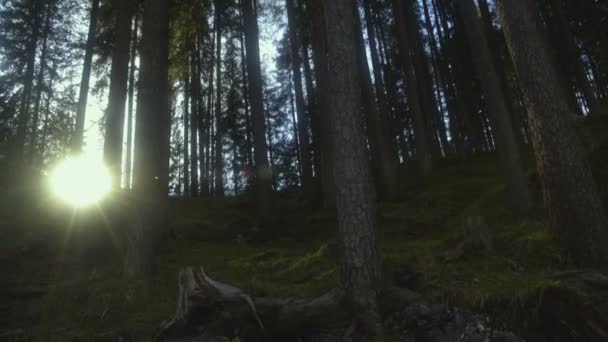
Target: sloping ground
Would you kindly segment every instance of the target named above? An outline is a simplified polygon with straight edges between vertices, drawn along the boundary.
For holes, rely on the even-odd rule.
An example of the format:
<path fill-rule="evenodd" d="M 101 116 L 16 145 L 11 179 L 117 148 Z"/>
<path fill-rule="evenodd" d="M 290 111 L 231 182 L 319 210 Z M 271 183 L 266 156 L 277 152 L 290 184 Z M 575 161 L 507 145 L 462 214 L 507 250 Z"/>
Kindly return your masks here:
<path fill-rule="evenodd" d="M 20 316 L 1 327 L 23 330 L 24 334 L 41 341 L 90 340 L 116 340 L 116 336 L 129 336 L 140 341 L 154 334 L 163 320 L 171 317 L 176 307 L 178 269 L 190 265 L 203 265 L 212 277 L 239 286 L 253 296 L 288 296 L 309 297 L 320 295 L 337 284 L 336 255 L 333 239 L 336 224 L 334 215 L 328 211 L 311 211 L 303 209 L 295 193 L 279 194 L 278 222 L 271 227 L 256 227 L 247 199 L 174 200 L 172 223 L 159 252 L 157 274 L 147 282 L 124 281 L 121 275 L 119 246 L 110 244 L 103 249 L 89 249 L 96 267 L 73 265 L 79 261 L 66 251 L 80 240 L 74 236 L 90 234 L 87 230 L 113 232 L 107 236 L 120 236 L 121 226 L 105 227 L 103 214 L 87 223 L 66 225 L 67 212 L 33 215 L 24 226 L 28 230 L 1 228 L 12 237 L 2 242 L 2 266 L 13 265 L 9 272 L 19 279 L 45 288 L 46 295 L 15 300 L 9 311 Z M 532 166 L 527 173 L 539 204 L 536 216 L 522 222 L 514 221 L 505 205 L 505 193 L 495 155 L 482 155 L 463 160 L 447 160 L 436 163 L 436 171 L 424 185 L 416 185 L 416 179 L 405 170 L 403 178 L 407 184 L 400 202 L 381 204 L 380 231 L 387 272 L 395 283 L 419 291 L 429 302 L 454 304 L 477 312 L 485 312 L 536 341 L 542 341 L 549 330 L 564 336 L 575 330 L 579 341 L 591 341 L 607 323 L 603 321 L 608 315 L 605 288 L 579 274 L 555 275 L 573 267 L 553 241 L 545 225 L 538 192 L 540 188 Z M 594 174 L 608 204 L 608 153 L 606 120 L 581 122 L 581 131 L 590 147 Z M 465 229 L 467 219 L 482 216 L 484 222 L 473 229 Z M 9 310 L 0 305 L 0 322 Z M 20 288 L 26 283 L 7 283 L 10 288 Z M 400 321 L 398 315 L 390 321 Z"/>

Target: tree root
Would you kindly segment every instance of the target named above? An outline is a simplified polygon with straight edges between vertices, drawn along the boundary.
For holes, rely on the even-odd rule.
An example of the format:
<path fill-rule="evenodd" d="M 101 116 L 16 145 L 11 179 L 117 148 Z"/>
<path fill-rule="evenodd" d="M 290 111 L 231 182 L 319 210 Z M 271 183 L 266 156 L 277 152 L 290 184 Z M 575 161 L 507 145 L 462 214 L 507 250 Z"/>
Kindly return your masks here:
<path fill-rule="evenodd" d="M 163 323 L 155 340 L 160 341 L 206 335 L 210 336 L 245 337 L 249 340 L 283 340 L 287 341 L 302 337 L 321 335 L 333 331 L 347 327 L 351 322 L 351 317 L 343 303 L 344 295 L 340 289 L 334 289 L 317 298 L 309 299 L 281 298 L 254 298 L 248 301 L 249 296 L 234 286 L 216 281 L 205 274 L 202 268 L 187 267 L 179 272 L 178 283 L 179 288 L 177 309 L 173 318 Z M 418 295 L 405 289 L 389 288 L 379 299 L 382 312 L 392 312 L 403 308 L 419 299 Z"/>

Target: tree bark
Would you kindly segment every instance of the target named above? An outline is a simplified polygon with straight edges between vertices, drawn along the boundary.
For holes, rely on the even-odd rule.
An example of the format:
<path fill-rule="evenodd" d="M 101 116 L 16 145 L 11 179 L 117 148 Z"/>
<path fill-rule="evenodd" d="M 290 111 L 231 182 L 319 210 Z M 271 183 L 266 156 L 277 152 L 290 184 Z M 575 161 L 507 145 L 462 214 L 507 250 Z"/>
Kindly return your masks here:
<path fill-rule="evenodd" d="M 316 89 L 315 96 L 317 103 L 316 112 L 318 119 L 319 142 L 320 156 L 320 169 L 322 188 L 322 200 L 324 208 L 336 208 L 336 188 L 334 172 L 333 141 L 334 128 L 329 118 L 330 115 L 328 107 L 328 103 L 330 95 L 328 88 L 328 80 L 326 72 L 328 63 L 327 56 L 327 46 L 325 29 L 323 4 L 322 0 L 307 0 L 308 15 L 311 34 L 311 42 L 313 53 L 314 70 L 317 88 Z"/>
<path fill-rule="evenodd" d="M 216 20 L 216 37 L 217 41 L 216 50 L 216 71 L 217 75 L 216 88 L 215 116 L 216 120 L 215 147 L 215 196 L 224 196 L 224 186 L 223 169 L 224 165 L 223 156 L 223 138 L 224 134 L 222 110 L 222 72 L 221 68 L 222 46 L 221 42 L 223 26 L 222 17 L 221 19 L 222 2 L 215 0 Z"/>
<path fill-rule="evenodd" d="M 254 10 L 254 0 L 241 0 L 243 13 L 247 56 L 247 70 L 249 89 L 249 96 L 253 118 L 253 124 L 254 142 L 255 150 L 254 154 L 255 162 L 255 188 L 259 215 L 262 222 L 270 221 L 272 217 L 272 172 L 268 164 L 267 145 L 265 136 L 266 130 L 266 126 L 263 99 L 261 66 L 260 62 L 259 45 L 259 38 L 257 18 L 257 14 Z"/>
<path fill-rule="evenodd" d="M 139 20 L 139 16 L 135 15 L 133 24 L 131 45 L 130 62 L 128 97 L 127 133 L 127 147 L 125 164 L 125 188 L 130 189 L 132 185 L 132 159 L 133 137 L 133 124 L 134 104 L 135 76 L 136 66 L 135 64 L 137 52 L 137 43 Z"/>
<path fill-rule="evenodd" d="M 127 234 L 127 247 L 125 263 L 125 272 L 128 277 L 139 277 L 150 274 L 153 270 L 153 260 L 161 231 L 165 223 L 166 199 L 168 192 L 170 129 L 168 67 L 169 53 L 169 0 L 144 0 L 143 5 L 144 9 L 140 64 L 140 77 L 135 138 L 134 173 L 134 210 Z"/>
<path fill-rule="evenodd" d="M 73 152 L 77 153 L 82 152 L 84 131 L 85 117 L 88 98 L 89 87 L 92 65 L 93 51 L 95 46 L 97 22 L 97 18 L 99 6 L 99 0 L 93 0 L 90 13 L 89 28 L 85 52 L 82 76 L 80 87 L 80 92 L 76 115 L 76 122 L 75 131 L 72 143 L 72 148 Z"/>
<path fill-rule="evenodd" d="M 497 10 L 501 19 L 508 47 L 525 97 L 539 175 L 541 180 L 545 204 L 548 210 L 550 225 L 557 235 L 562 244 L 575 261 L 582 265 L 603 265 L 608 259 L 608 251 L 605 247 L 608 242 L 607 219 L 589 166 L 586 160 L 579 140 L 576 134 L 573 119 L 575 114 L 568 107 L 564 90 L 560 88 L 555 64 L 551 60 L 547 35 L 537 17 L 538 13 L 534 3 L 524 0 L 496 0 Z"/>
<path fill-rule="evenodd" d="M 381 257 L 377 241 L 376 220 L 376 195 L 367 154 L 361 109 L 359 81 L 358 77 L 355 9 L 352 0 L 332 0 L 323 2 L 325 13 L 325 24 L 327 35 L 328 69 L 323 71 L 328 75 L 328 88 L 332 98 L 329 102 L 329 110 L 334 129 L 335 177 L 337 192 L 337 205 L 339 236 L 342 255 L 340 262 L 340 275 L 341 283 L 356 324 L 372 335 L 382 335 L 382 326 L 378 308 L 377 297 L 380 291 L 381 267 Z"/>
<path fill-rule="evenodd" d="M 473 0 L 463 0 L 458 2 L 457 9 L 463 20 L 468 39 L 470 43 L 471 53 L 476 70 L 486 97 L 486 102 L 496 130 L 495 134 L 499 151 L 504 176 L 506 180 L 510 206 L 516 215 L 523 217 L 529 214 L 532 208 L 532 201 L 522 163 L 519 148 L 513 132 L 513 127 L 496 70 L 493 64 L 491 55 L 486 36 L 484 34 L 481 21 L 478 15 Z"/>
<path fill-rule="evenodd" d="M 190 129 L 190 157 L 189 162 L 191 181 L 190 191 L 191 197 L 198 197 L 199 191 L 198 178 L 198 165 L 199 155 L 197 151 L 198 147 L 197 133 L 198 129 L 199 115 L 203 115 L 199 111 L 199 102 L 201 83 L 197 68 L 197 44 L 198 36 L 196 33 L 191 37 L 190 46 L 190 73 L 191 77 L 190 86 L 190 102 L 191 106 Z"/>
<path fill-rule="evenodd" d="M 123 142 L 125 114 L 125 104 L 127 93 L 128 73 L 132 18 L 134 10 L 134 4 L 129 0 L 115 0 L 113 4 L 115 19 L 115 24 L 116 32 L 114 49 L 112 55 L 112 65 L 111 69 L 109 99 L 108 106 L 106 112 L 104 154 L 104 160 L 111 173 L 113 187 L 116 189 L 120 188 L 121 183 Z"/>
<path fill-rule="evenodd" d="M 184 182 L 184 196 L 191 196 L 190 169 L 189 165 L 190 155 L 189 151 L 190 143 L 190 116 L 189 112 L 190 108 L 189 104 L 190 100 L 190 94 L 189 96 L 190 86 L 190 82 L 189 75 L 187 72 L 184 76 L 183 85 L 184 83 L 183 98 L 183 133 L 184 137 L 183 154 Z"/>
<path fill-rule="evenodd" d="M 304 194 L 307 201 L 311 200 L 311 191 L 312 171 L 310 161 L 309 136 L 308 119 L 306 115 L 305 106 L 302 83 L 300 51 L 300 46 L 301 42 L 298 36 L 298 32 L 294 5 L 292 0 L 286 0 L 286 4 L 288 17 L 291 64 L 293 75 L 293 81 L 295 92 L 295 100 L 297 115 L 297 136 L 298 136 L 301 176 L 301 181 Z"/>

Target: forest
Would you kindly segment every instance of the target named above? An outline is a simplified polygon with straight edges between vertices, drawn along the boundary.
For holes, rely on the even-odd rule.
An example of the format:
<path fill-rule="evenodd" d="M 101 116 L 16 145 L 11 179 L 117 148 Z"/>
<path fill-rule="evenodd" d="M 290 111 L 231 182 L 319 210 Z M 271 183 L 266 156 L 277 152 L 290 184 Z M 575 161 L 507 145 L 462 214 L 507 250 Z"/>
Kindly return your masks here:
<path fill-rule="evenodd" d="M 580 342 L 608 341 L 608 2 L 599 0 L 0 0 L 0 341 L 243 341 Z"/>

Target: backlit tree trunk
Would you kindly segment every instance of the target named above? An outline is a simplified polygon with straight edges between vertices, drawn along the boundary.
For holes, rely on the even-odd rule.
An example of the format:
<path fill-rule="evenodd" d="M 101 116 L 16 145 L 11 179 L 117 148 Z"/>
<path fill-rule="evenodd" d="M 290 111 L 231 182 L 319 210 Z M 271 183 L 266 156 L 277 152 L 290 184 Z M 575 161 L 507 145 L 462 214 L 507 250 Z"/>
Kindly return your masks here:
<path fill-rule="evenodd" d="M 125 163 L 125 189 L 131 189 L 132 173 L 132 157 L 133 135 L 133 119 L 134 109 L 135 74 L 136 68 L 135 62 L 137 53 L 137 43 L 139 20 L 139 16 L 136 15 L 134 19 L 131 46 L 130 65 L 129 78 L 128 99 L 127 131 L 127 147 Z"/>
<path fill-rule="evenodd" d="M 166 219 L 165 215 L 168 190 L 170 132 L 169 89 L 168 75 L 169 43 L 169 0 L 144 0 L 143 5 L 144 12 L 140 64 L 141 65 L 135 137 L 135 143 L 133 191 L 135 196 L 134 210 L 127 234 L 127 247 L 125 263 L 125 272 L 128 277 L 139 277 L 150 274 L 153 270 L 153 261 L 161 231 L 165 224 Z"/>
<path fill-rule="evenodd" d="M 72 149 L 76 154 L 82 150 L 86 109 L 87 105 L 90 79 L 92 64 L 93 52 L 95 45 L 97 21 L 97 16 L 99 5 L 99 0 L 93 0 L 90 13 L 89 26 L 82 76 L 80 87 L 80 92 L 76 116 L 76 125 L 74 135 L 72 142 Z"/>
<path fill-rule="evenodd" d="M 263 101 L 262 80 L 259 47 L 259 37 L 257 19 L 257 13 L 253 11 L 256 7 L 255 0 L 241 0 L 244 20 L 244 27 L 246 43 L 247 59 L 247 70 L 249 89 L 249 96 L 253 118 L 255 173 L 255 188 L 257 200 L 258 211 L 261 221 L 269 221 L 272 217 L 272 173 L 268 161 L 266 137 L 266 125 Z"/>
<path fill-rule="evenodd" d="M 115 0 L 113 5 L 115 20 L 115 43 L 112 55 L 112 63 L 110 79 L 109 101 L 106 113 L 104 150 L 104 161 L 112 174 L 113 188 L 119 188 L 121 183 L 121 170 L 122 161 L 125 107 L 127 92 L 129 58 L 131 34 L 131 28 L 134 5 L 130 0 Z"/>
<path fill-rule="evenodd" d="M 298 34 L 294 5 L 292 0 L 286 0 L 286 4 L 288 16 L 289 32 L 289 40 L 291 51 L 291 57 L 293 76 L 293 82 L 295 90 L 295 100 L 297 115 L 297 132 L 299 147 L 301 178 L 303 191 L 307 200 L 310 200 L 310 191 L 312 176 L 312 171 L 310 161 L 308 119 L 306 115 L 303 91 L 302 82 L 302 77 L 300 69 L 301 64 L 300 53 L 300 41 Z"/>
<path fill-rule="evenodd" d="M 217 78 L 216 84 L 215 121 L 216 128 L 215 141 L 215 196 L 224 196 L 224 185 L 223 168 L 224 164 L 223 149 L 223 138 L 224 134 L 222 106 L 222 72 L 221 68 L 222 64 L 222 44 L 221 40 L 222 36 L 223 24 L 221 15 L 222 1 L 215 1 L 216 19 L 216 37 L 217 41 L 216 50 L 216 59 L 215 57 Z"/>

